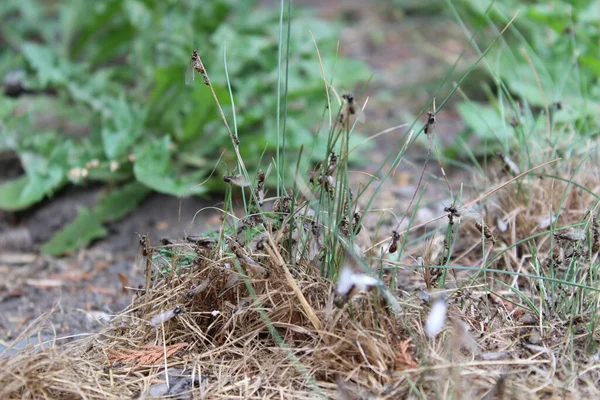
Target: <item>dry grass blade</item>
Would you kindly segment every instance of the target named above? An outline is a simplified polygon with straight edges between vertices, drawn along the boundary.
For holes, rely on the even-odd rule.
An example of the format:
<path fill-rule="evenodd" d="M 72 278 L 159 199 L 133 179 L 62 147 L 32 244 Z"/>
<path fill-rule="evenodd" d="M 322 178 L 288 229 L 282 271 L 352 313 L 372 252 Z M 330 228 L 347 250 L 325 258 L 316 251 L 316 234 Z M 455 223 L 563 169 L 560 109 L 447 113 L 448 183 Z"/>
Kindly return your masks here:
<path fill-rule="evenodd" d="M 269 246 L 267 246 L 267 250 L 271 258 L 275 261 L 277 266 L 283 269 L 287 282 L 295 293 L 302 306 L 307 316 L 310 320 L 313 326 L 317 331 L 321 331 L 321 324 L 313 309 L 304 296 L 290 272 L 286 264 L 274 243 L 271 235 L 268 235 Z"/>

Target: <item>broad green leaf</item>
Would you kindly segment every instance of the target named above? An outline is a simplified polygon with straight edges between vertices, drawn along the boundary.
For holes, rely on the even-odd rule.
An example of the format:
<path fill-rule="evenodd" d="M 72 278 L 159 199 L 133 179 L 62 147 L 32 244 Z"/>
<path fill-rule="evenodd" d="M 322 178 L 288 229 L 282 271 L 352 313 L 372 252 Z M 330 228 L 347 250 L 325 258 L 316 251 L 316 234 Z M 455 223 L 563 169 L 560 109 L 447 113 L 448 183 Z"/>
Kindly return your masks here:
<path fill-rule="evenodd" d="M 224 23 L 211 37 L 211 43 L 217 48 L 222 48 L 225 42 L 227 46 L 227 51 L 229 55 L 236 55 L 228 57 L 228 63 L 227 67 L 230 75 L 234 76 L 240 74 L 244 68 L 251 66 L 257 66 L 266 67 L 264 58 L 261 54 L 266 51 L 277 48 L 277 42 L 274 36 L 270 38 L 264 34 L 260 35 L 256 35 L 238 32 L 233 26 Z"/>
<path fill-rule="evenodd" d="M 68 82 L 68 77 L 72 71 L 71 66 L 63 59 L 59 58 L 50 47 L 28 42 L 23 44 L 22 50 L 25 57 L 31 66 L 37 73 L 38 81 L 42 88 L 49 85 L 64 84 Z"/>
<path fill-rule="evenodd" d="M 13 137 L 7 139 L 11 148 L 19 154 L 22 166 L 26 175 L 3 183 L 0 187 L 0 209 L 15 211 L 25 209 L 41 200 L 46 196 L 50 196 L 65 184 L 68 166 L 68 153 L 72 144 L 68 141 L 56 143 L 55 135 L 51 132 Z"/>
<path fill-rule="evenodd" d="M 206 174 L 206 170 L 201 170 L 197 172 L 185 175 L 178 174 L 173 166 L 171 162 L 171 142 L 170 137 L 166 136 L 159 140 L 149 141 L 136 152 L 136 161 L 134 165 L 134 172 L 136 179 L 150 188 L 162 193 L 179 196 L 196 195 L 201 194 L 206 192 L 206 187 L 199 185 Z"/>
<path fill-rule="evenodd" d="M 151 24 L 152 16 L 149 9 L 143 2 L 135 0 L 130 0 L 125 2 L 124 7 L 127 13 L 128 18 L 130 23 L 139 29 L 147 28 Z"/>
<path fill-rule="evenodd" d="M 0 209 L 10 211 L 16 211 L 23 210 L 40 201 L 46 196 L 49 196 L 65 184 L 66 180 L 63 172 L 61 168 L 51 167 L 45 176 L 35 175 L 31 177 L 27 176 L 22 176 L 18 178 L 4 182 L 0 186 Z"/>
<path fill-rule="evenodd" d="M 596 1 L 590 1 L 587 8 L 583 9 L 577 13 L 577 21 L 581 23 L 589 23 L 597 26 L 598 22 L 600 18 L 600 4 Z"/>
<path fill-rule="evenodd" d="M 21 176 L 21 177 L 11 180 L 5 182 L 0 185 L 0 210 L 16 211 L 24 209 L 38 201 L 45 196 L 43 192 L 39 198 L 24 199 L 21 195 L 25 187 L 29 184 L 29 180 L 27 176 Z"/>
<path fill-rule="evenodd" d="M 192 100 L 190 104 L 192 108 L 188 118 L 187 117 L 184 121 L 182 134 L 176 138 L 178 141 L 183 142 L 199 138 L 206 137 L 204 130 L 205 125 L 218 118 L 217 109 L 214 105 L 214 102 L 211 91 L 204 85 L 195 85 L 192 94 Z M 221 99 L 227 99 L 228 93 L 226 89 L 219 85 L 213 85 L 217 97 Z"/>
<path fill-rule="evenodd" d="M 104 115 L 102 129 L 101 133 L 103 141 L 104 150 L 107 158 L 112 160 L 123 154 L 133 143 L 135 143 L 141 134 L 144 120 L 144 111 L 134 104 L 127 102 L 124 95 L 106 102 L 109 108 L 107 115 Z"/>
<path fill-rule="evenodd" d="M 128 163 L 121 164 L 117 170 L 112 171 L 110 168 L 110 164 L 88 170 L 88 180 L 98 181 L 111 183 L 113 184 L 131 180 L 133 176 L 133 167 L 131 163 L 127 162 Z"/>
<path fill-rule="evenodd" d="M 497 111 L 491 107 L 473 102 L 463 102 L 457 105 L 458 112 L 469 128 L 482 140 L 497 140 L 504 144 L 512 138 L 513 128 L 507 122 L 502 119 Z"/>
<path fill-rule="evenodd" d="M 78 4 L 82 3 L 86 6 L 78 16 L 80 22 L 78 34 L 74 38 L 71 48 L 71 56 L 78 56 L 87 51 L 88 56 L 98 54 L 98 45 L 91 40 L 94 38 L 99 39 L 110 38 L 116 34 L 118 35 L 119 28 L 123 23 L 124 12 L 121 14 L 124 2 L 120 1 L 92 2 L 86 1 L 79 1 Z M 114 28 L 105 32 L 104 35 L 98 35 L 99 32 L 109 27 Z M 73 7 L 73 3 L 68 6 Z"/>
<path fill-rule="evenodd" d="M 42 247 L 42 252 L 47 255 L 58 256 L 88 246 L 94 240 L 105 236 L 109 233 L 102 225 L 99 218 L 87 208 L 83 207 L 78 209 L 78 214 L 75 219 L 59 231 L 47 242 Z"/>
<path fill-rule="evenodd" d="M 99 199 L 94 209 L 94 213 L 101 222 L 113 221 L 121 219 L 135 209 L 147 196 L 152 191 L 147 187 L 135 181 L 124 185 L 105 194 Z"/>
<path fill-rule="evenodd" d="M 44 174 L 37 174 L 29 177 L 29 183 L 23 190 L 21 194 L 22 199 L 27 199 L 28 203 L 32 199 L 36 199 L 41 200 L 46 195 L 50 196 L 57 190 L 63 186 L 66 182 L 66 178 L 65 171 L 59 166 L 54 164 L 49 166 L 47 170 Z"/>

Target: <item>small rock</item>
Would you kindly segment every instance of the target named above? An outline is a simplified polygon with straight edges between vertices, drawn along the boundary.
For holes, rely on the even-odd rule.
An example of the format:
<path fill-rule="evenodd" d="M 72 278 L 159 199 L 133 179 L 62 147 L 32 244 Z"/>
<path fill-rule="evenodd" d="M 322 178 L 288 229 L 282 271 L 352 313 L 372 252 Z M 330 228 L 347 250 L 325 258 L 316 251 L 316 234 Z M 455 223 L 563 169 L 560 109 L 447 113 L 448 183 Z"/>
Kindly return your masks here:
<path fill-rule="evenodd" d="M 529 336 L 529 340 L 528 338 L 529 343 L 536 345 L 540 343 L 541 343 L 542 339 L 538 331 L 533 329 Z"/>
<path fill-rule="evenodd" d="M 481 357 L 482 360 L 489 361 L 504 360 L 509 358 L 509 353 L 505 351 L 500 351 L 502 352 L 492 352 L 482 353 L 480 357 Z"/>
<path fill-rule="evenodd" d="M 528 314 L 524 314 L 520 319 L 519 317 L 519 322 L 523 325 L 534 325 L 536 324 L 538 320 L 536 316 L 535 315 L 531 313 L 526 313 Z"/>
<path fill-rule="evenodd" d="M 148 393 L 151 398 L 156 398 L 161 397 L 169 393 L 169 387 L 166 383 L 162 383 L 160 384 L 156 384 L 151 386 Z"/>

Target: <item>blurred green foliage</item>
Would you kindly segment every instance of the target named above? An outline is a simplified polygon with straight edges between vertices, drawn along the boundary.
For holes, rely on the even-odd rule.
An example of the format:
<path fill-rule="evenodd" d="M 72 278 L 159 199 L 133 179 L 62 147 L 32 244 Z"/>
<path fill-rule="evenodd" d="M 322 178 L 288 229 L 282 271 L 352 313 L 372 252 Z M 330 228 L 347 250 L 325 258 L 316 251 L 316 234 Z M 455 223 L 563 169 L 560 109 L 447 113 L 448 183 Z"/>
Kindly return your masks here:
<path fill-rule="evenodd" d="M 464 98 L 457 105 L 457 110 L 466 127 L 454 143 L 446 146 L 444 153 L 450 159 L 489 155 L 497 151 L 509 152 L 522 146 L 526 139 L 532 142 L 547 140 L 547 132 L 558 132 L 550 138 L 552 145 L 559 140 L 567 127 L 577 133 L 577 138 L 584 139 L 600 131 L 600 20 L 600 1 L 589 0 L 386 0 L 389 11 L 400 9 L 407 14 L 420 16 L 439 25 L 459 26 L 464 32 L 464 46 L 472 48 L 459 56 L 470 61 L 458 65 L 455 72 L 449 72 L 442 93 L 454 90 L 454 85 L 476 61 L 478 66 L 472 70 L 467 80 L 462 82 L 458 94 Z M 428 82 L 419 82 L 419 89 L 427 86 Z M 500 34 L 514 16 L 514 21 Z M 487 51 L 482 61 L 477 58 Z M 434 77 L 436 86 L 439 78 Z"/>
<path fill-rule="evenodd" d="M 198 185 L 213 169 L 221 152 L 230 147 L 229 139 L 209 89 L 198 78 L 192 86 L 184 86 L 184 76 L 193 48 L 198 48 L 230 122 L 232 112 L 224 74 L 223 49 L 227 46 L 228 69 L 235 99 L 242 156 L 249 167 L 256 163 L 263 151 L 273 151 L 276 143 L 276 115 L 277 53 L 279 38 L 279 8 L 256 9 L 253 1 L 218 0 L 205 2 L 189 1 L 112 0 L 94 2 L 83 0 L 55 1 L 30 0 L 5 0 L 0 7 L 2 47 L 8 49 L 0 55 L 0 74 L 5 81 L 16 74 L 27 95 L 16 98 L 0 97 L 0 115 L 3 121 L 0 150 L 14 150 L 20 157 L 25 175 L 0 186 L 0 209 L 23 210 L 70 182 L 99 181 L 114 183 L 135 180 L 156 191 L 176 195 L 203 194 L 219 185 L 218 179 Z M 301 144 L 310 147 L 315 141 L 315 126 L 325 105 L 324 88 L 319 64 L 310 32 L 314 34 L 322 55 L 326 55 L 325 70 L 340 86 L 351 87 L 368 77 L 368 70 L 362 62 L 335 58 L 339 31 L 335 25 L 296 13 L 293 20 L 290 39 L 290 64 L 288 94 L 287 146 L 290 151 L 298 150 Z M 233 160 L 233 151 L 225 152 L 225 161 Z"/>
<path fill-rule="evenodd" d="M 0 74 L 4 87 L 0 100 L 0 152 L 14 151 L 20 160 L 25 174 L 0 185 L 0 209 L 15 211 L 28 208 L 70 183 L 103 182 L 117 188 L 108 197 L 114 207 L 98 204 L 97 212 L 81 211 L 72 231 L 78 231 L 78 220 L 89 221 L 96 218 L 96 227 L 134 207 L 152 190 L 173 195 L 200 195 L 222 187 L 221 175 L 236 164 L 230 141 L 209 88 L 199 79 L 185 87 L 184 78 L 192 50 L 197 47 L 231 126 L 233 112 L 227 87 L 223 51 L 227 47 L 227 67 L 235 101 L 241 154 L 247 167 L 253 172 L 263 153 L 267 163 L 276 148 L 277 70 L 285 77 L 285 64 L 278 67 L 279 7 L 257 8 L 255 1 L 133 0 L 4 0 L 0 6 Z M 314 37 L 324 58 L 324 72 L 341 87 L 351 88 L 369 77 L 365 63 L 337 57 L 338 27 L 294 9 L 289 42 L 287 36 L 287 15 L 283 22 L 284 46 L 290 44 L 290 64 L 287 91 L 287 151 L 294 155 L 302 145 L 317 157 L 322 157 L 326 139 L 317 137 L 316 129 L 326 104 L 324 85 L 311 33 Z M 217 170 L 212 179 L 200 186 L 216 166 Z M 64 246 L 50 252 L 61 253 Z M 290 166 L 297 159 L 289 156 Z M 222 163 L 216 163 L 222 153 Z"/>
<path fill-rule="evenodd" d="M 461 0 L 453 2 L 456 11 L 471 33 L 478 32 L 475 38 L 480 49 L 486 49 L 513 16 L 517 15 L 515 21 L 485 57 L 492 80 L 485 88 L 489 105 L 476 104 L 469 101 L 459 104 L 458 111 L 469 128 L 462 138 L 466 142 L 474 134 L 487 143 L 474 153 L 499 149 L 506 151 L 519 145 L 525 137 L 532 138 L 538 133 L 548 131 L 561 132 L 561 127 L 570 126 L 582 136 L 597 133 L 600 126 L 600 61 L 600 3 L 595 0 L 575 0 L 527 1 L 510 0 L 500 1 Z M 500 82 L 504 84 L 507 91 L 502 90 Z M 551 128 L 546 124 L 550 120 Z"/>

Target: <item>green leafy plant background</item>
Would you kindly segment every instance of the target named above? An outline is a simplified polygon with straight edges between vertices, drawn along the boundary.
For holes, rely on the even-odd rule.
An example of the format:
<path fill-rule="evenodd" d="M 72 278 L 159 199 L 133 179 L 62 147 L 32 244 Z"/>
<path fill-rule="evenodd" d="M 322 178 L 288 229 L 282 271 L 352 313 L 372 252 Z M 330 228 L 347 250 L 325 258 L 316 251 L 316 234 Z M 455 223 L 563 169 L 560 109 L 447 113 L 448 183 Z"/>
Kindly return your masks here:
<path fill-rule="evenodd" d="M 457 109 L 467 128 L 457 143 L 467 143 L 474 134 L 482 145 L 470 149 L 478 156 L 497 150 L 507 152 L 519 146 L 519 136 L 532 137 L 547 130 L 547 119 L 555 127 L 573 125 L 580 138 L 598 134 L 597 128 L 600 124 L 600 45 L 600 3 L 594 0 L 557 0 L 524 2 L 515 0 L 499 1 L 460 0 L 453 3 L 454 8 L 467 25 L 470 31 L 480 33 L 474 37 L 481 49 L 486 48 L 504 25 L 516 14 L 514 22 L 486 57 L 488 68 L 496 78 L 485 87 L 488 104 L 477 103 L 467 100 L 459 104 Z M 464 146 L 458 145 L 448 149 L 447 156 L 464 155 Z M 531 110 L 543 111 L 537 117 Z M 504 82 L 505 88 L 500 87 L 499 82 Z M 546 137 L 535 140 L 543 141 Z"/>
<path fill-rule="evenodd" d="M 231 124 L 232 112 L 236 114 L 242 156 L 248 167 L 255 169 L 261 154 L 273 154 L 276 144 L 277 64 L 280 25 L 278 7 L 257 9 L 255 1 L 218 0 L 210 2 L 129 0 L 86 1 L 5 0 L 0 7 L 2 52 L 0 56 L 0 76 L 18 75 L 26 94 L 14 99 L 0 94 L 0 151 L 14 151 L 21 160 L 23 175 L 0 185 L 0 209 L 14 211 L 27 209 L 70 183 L 104 182 L 115 189 L 91 211 L 84 209 L 73 223 L 75 233 L 83 218 L 88 222 L 95 218 L 95 237 L 103 235 L 101 223 L 132 209 L 151 191 L 177 195 L 202 195 L 223 185 L 220 176 L 235 162 L 229 138 L 209 89 L 198 78 L 190 87 L 183 84 L 192 49 L 198 48 L 220 101 Z M 326 103 L 321 71 L 311 32 L 324 56 L 323 66 L 328 76 L 334 76 L 337 86 L 350 88 L 370 77 L 365 63 L 337 57 L 339 30 L 337 26 L 295 11 L 289 39 L 290 59 L 287 92 L 288 111 L 286 129 L 287 149 L 292 155 L 304 146 L 320 157 L 326 144 L 317 135 L 316 129 Z M 58 237 L 44 248 L 49 253 L 58 254 L 82 244 Z M 237 110 L 231 110 L 222 53 L 227 46 L 227 66 Z M 200 185 L 217 166 L 214 178 Z M 110 200 L 116 206 L 107 209 Z M 220 153 L 223 161 L 216 166 Z"/>

